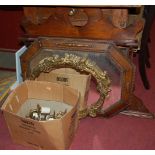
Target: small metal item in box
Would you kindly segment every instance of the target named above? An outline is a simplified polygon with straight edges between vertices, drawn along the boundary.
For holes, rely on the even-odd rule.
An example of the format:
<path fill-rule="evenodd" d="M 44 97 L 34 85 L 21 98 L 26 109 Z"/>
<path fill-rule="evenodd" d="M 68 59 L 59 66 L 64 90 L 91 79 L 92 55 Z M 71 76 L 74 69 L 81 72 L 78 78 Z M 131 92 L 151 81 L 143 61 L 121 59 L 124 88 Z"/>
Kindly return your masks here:
<path fill-rule="evenodd" d="M 51 113 L 51 109 L 48 107 L 42 107 L 38 104 L 37 103 L 37 108 L 35 109 L 31 109 L 29 113 L 30 114 L 25 117 L 28 118 L 29 118 L 40 121 L 45 121 L 50 120 L 59 119 L 64 116 L 67 112 L 67 109 L 64 110 L 66 111 L 60 111 L 56 113 L 54 109 L 54 111 L 52 115 Z"/>

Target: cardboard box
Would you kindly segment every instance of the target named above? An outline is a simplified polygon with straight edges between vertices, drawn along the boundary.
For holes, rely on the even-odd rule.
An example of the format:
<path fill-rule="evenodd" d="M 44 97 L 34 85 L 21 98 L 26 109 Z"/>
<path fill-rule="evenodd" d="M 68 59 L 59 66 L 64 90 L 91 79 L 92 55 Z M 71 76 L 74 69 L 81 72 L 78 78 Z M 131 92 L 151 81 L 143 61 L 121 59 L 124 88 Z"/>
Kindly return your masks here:
<path fill-rule="evenodd" d="M 41 73 L 39 77 L 35 80 L 44 81 L 46 81 L 58 83 L 66 85 L 78 90 L 80 93 L 79 106 L 79 110 L 84 110 L 87 106 L 88 94 L 90 86 L 91 79 L 91 75 L 81 74 L 75 70 L 71 68 L 59 68 L 61 69 L 56 69 L 52 71 L 49 73 Z"/>
<path fill-rule="evenodd" d="M 77 115 L 79 102 L 78 104 L 79 95 L 78 91 L 72 88 L 62 85 L 54 83 L 49 82 L 37 81 L 26 81 L 14 89 L 5 102 L 2 107 L 3 113 L 13 141 L 16 143 L 21 144 L 26 146 L 30 146 L 37 149 L 68 149 L 73 138 L 78 125 L 78 117 Z M 39 121 L 24 117 L 29 110 L 33 107 L 35 103 L 36 105 L 39 101 L 39 104 L 48 105 L 53 104 L 49 102 L 56 102 L 51 106 L 55 109 L 56 108 L 62 110 L 63 107 L 67 109 L 67 113 L 60 119 L 51 120 L 45 121 Z"/>

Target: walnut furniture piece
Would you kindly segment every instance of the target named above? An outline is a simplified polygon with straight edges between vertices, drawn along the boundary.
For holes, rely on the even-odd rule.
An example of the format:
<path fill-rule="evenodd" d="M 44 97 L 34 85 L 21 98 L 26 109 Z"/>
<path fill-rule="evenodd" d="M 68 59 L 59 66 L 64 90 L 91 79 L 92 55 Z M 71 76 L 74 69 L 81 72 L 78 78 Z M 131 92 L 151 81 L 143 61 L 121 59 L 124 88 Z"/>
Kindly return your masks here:
<path fill-rule="evenodd" d="M 78 51 L 78 54 L 82 55 L 86 52 L 89 56 L 92 55 L 92 57 L 95 62 L 107 67 L 108 72 L 112 75 L 111 68 L 116 68 L 115 71 L 117 70 L 120 77 L 121 88 L 121 92 L 120 101 L 116 102 L 105 110 L 104 107 L 101 111 L 101 116 L 111 116 L 119 112 L 122 114 L 135 116 L 148 118 L 152 118 L 154 117 L 143 104 L 141 100 L 133 94 L 134 80 L 134 67 L 132 63 L 128 60 L 132 55 L 133 52 L 138 50 L 140 46 L 140 42 L 142 30 L 144 25 L 144 21 L 142 17 L 142 6 L 135 6 L 130 8 L 129 6 L 117 7 L 118 8 L 112 7 L 101 8 L 69 7 L 25 7 L 24 10 L 25 17 L 22 23 L 22 25 L 25 30 L 26 34 L 22 39 L 29 47 L 28 51 L 22 55 L 21 59 L 22 65 L 22 74 L 24 79 L 29 78 L 31 74 L 32 68 L 38 64 L 46 57 L 50 56 L 54 53 L 60 53 L 63 51 L 68 52 L 72 51 L 73 53 Z M 99 54 L 107 56 L 102 56 L 103 60 L 97 61 L 96 54 L 100 51 L 107 51 Z M 44 38 L 36 39 L 39 37 L 53 37 L 51 38 Z M 104 62 L 107 62 L 104 60 L 109 60 L 109 64 Z M 35 43 L 30 44 L 33 40 Z M 110 65 L 110 63 L 114 64 L 116 65 Z M 111 80 L 114 81 L 114 78 Z M 133 13 L 132 15 L 129 13 Z M 121 49 L 121 53 L 119 52 Z"/>

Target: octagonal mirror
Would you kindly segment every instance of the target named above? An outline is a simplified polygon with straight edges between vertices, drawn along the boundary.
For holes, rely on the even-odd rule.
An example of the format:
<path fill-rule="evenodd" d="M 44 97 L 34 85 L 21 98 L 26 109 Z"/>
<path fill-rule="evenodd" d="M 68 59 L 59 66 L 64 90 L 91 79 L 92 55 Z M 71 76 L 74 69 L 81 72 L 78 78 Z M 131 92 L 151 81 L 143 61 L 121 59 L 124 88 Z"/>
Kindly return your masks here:
<path fill-rule="evenodd" d="M 70 54 L 81 58 L 85 58 L 104 72 L 105 70 L 110 81 L 110 85 L 109 86 L 111 91 L 109 92 L 107 97 L 105 98 L 104 103 L 101 110 L 98 114 L 104 116 L 109 116 L 119 112 L 121 110 L 126 107 L 129 103 L 128 101 L 133 87 L 133 83 L 134 67 L 120 51 L 111 43 L 98 40 L 77 39 L 65 38 L 55 38 L 40 38 L 33 43 L 29 47 L 27 51 L 21 56 L 23 78 L 25 79 L 30 78 L 33 72 L 44 59 L 49 58 L 57 54 L 60 58 L 64 58 L 66 54 Z M 100 96 L 96 88 L 97 86 L 97 82 L 92 74 L 91 85 L 87 105 L 88 103 L 88 107 L 93 103 L 97 101 Z M 49 72 L 55 69 L 63 67 L 69 67 L 65 64 L 60 66 L 56 66 L 49 71 Z M 79 74 L 89 74 L 89 72 L 84 72 L 78 69 Z M 70 66 L 77 71 L 77 67 Z M 40 76 L 41 72 L 42 71 L 36 76 Z"/>

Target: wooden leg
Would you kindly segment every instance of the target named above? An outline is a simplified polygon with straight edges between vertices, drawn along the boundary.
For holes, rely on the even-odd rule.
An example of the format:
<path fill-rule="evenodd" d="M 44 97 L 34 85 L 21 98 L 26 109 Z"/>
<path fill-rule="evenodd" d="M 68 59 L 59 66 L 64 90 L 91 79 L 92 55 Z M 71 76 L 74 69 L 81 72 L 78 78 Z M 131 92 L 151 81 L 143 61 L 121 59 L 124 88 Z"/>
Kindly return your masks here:
<path fill-rule="evenodd" d="M 129 106 L 124 110 L 121 112 L 119 113 L 122 114 L 130 116 L 134 116 L 138 117 L 145 118 L 153 119 L 154 117 L 153 113 L 149 112 L 150 111 L 146 108 L 141 99 L 140 99 L 133 94 L 132 94 Z"/>

